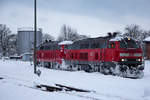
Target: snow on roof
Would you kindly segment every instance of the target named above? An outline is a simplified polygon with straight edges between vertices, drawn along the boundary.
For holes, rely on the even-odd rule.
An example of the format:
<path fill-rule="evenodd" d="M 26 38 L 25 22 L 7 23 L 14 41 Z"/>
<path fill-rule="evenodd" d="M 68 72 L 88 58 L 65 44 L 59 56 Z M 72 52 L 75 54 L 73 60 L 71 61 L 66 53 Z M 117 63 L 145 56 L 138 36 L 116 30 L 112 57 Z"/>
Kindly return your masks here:
<path fill-rule="evenodd" d="M 22 55 L 33 55 L 33 53 L 27 53 L 29 52 L 21 54 Z"/>
<path fill-rule="evenodd" d="M 118 36 L 112 39 L 109 40 L 111 41 L 122 41 L 120 40 L 124 38 L 120 36 Z"/>
<path fill-rule="evenodd" d="M 21 27 L 23 28 L 18 28 L 18 31 L 34 31 L 34 28 L 32 27 Z M 42 31 L 42 29 L 41 28 L 37 28 L 37 31 Z"/>
<path fill-rule="evenodd" d="M 63 41 L 59 43 L 59 45 L 63 45 L 72 44 L 74 42 L 70 41 Z"/>
<path fill-rule="evenodd" d="M 145 41 L 150 41 L 150 37 L 148 37 L 143 40 Z"/>

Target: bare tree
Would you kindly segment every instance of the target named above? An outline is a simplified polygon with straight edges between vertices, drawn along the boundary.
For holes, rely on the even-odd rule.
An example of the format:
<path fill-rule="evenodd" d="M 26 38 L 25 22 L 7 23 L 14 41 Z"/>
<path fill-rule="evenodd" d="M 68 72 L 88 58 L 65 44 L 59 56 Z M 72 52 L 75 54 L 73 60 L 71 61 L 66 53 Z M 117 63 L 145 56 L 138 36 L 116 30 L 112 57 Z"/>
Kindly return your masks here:
<path fill-rule="evenodd" d="M 141 36 L 143 32 L 143 30 L 139 27 L 141 26 L 134 24 L 130 24 L 132 25 L 127 25 L 125 28 L 125 34 L 123 35 L 128 36 L 129 36 L 135 39 L 140 40 Z"/>
<path fill-rule="evenodd" d="M 42 40 L 43 42 L 47 40 L 54 40 L 54 37 L 47 33 L 43 34 Z"/>
<path fill-rule="evenodd" d="M 7 45 L 8 44 L 7 46 L 7 50 L 5 51 L 9 54 L 7 55 L 17 55 L 17 34 L 11 34 L 7 36 L 8 41 Z"/>
<path fill-rule="evenodd" d="M 67 26 L 64 24 L 61 29 L 62 37 L 64 37 L 63 41 L 64 40 L 67 40 L 67 34 L 68 34 L 67 30 Z"/>
<path fill-rule="evenodd" d="M 11 32 L 9 28 L 5 25 L 4 24 L 0 24 L 0 48 L 3 56 L 5 56 L 8 48 L 8 38 L 9 40 L 8 36 Z"/>
<path fill-rule="evenodd" d="M 79 35 L 75 29 L 71 28 L 71 27 L 64 24 L 61 28 L 61 33 L 58 38 L 58 41 L 62 41 L 67 40 L 75 41 L 75 40 L 79 39 L 80 36 Z"/>

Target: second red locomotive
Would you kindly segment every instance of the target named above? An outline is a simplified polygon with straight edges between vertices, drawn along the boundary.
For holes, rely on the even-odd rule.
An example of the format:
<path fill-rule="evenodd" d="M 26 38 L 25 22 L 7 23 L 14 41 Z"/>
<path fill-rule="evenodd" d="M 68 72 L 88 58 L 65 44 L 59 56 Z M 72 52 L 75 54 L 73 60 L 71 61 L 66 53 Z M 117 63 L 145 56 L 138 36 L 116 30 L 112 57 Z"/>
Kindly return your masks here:
<path fill-rule="evenodd" d="M 37 55 L 37 59 L 39 63 L 49 68 L 59 69 L 70 70 L 83 70 L 89 72 L 100 72 L 104 74 L 108 74 L 121 76 L 122 77 L 139 78 L 143 77 L 144 73 L 143 72 L 144 68 L 144 64 L 142 60 L 142 49 L 134 39 L 127 37 L 121 37 L 105 36 L 107 37 L 89 38 L 85 39 L 76 41 L 72 43 L 73 42 L 63 41 L 64 42 L 52 41 L 46 42 L 42 44 L 38 47 Z"/>

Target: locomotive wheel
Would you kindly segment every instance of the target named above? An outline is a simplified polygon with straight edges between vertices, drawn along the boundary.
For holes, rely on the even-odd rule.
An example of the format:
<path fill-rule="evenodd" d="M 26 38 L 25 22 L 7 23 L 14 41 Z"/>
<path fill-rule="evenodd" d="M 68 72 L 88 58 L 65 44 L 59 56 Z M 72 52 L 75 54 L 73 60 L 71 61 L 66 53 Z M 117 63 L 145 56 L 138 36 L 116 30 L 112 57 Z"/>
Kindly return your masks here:
<path fill-rule="evenodd" d="M 51 62 L 52 69 L 56 69 L 56 64 L 55 66 L 54 62 Z"/>
<path fill-rule="evenodd" d="M 42 65 L 40 61 L 39 61 L 37 65 L 38 67 L 42 67 Z"/>
<path fill-rule="evenodd" d="M 107 75 L 109 74 L 109 69 L 105 68 L 104 70 L 104 74 Z"/>
<path fill-rule="evenodd" d="M 77 65 L 77 69 L 78 71 L 82 70 L 80 65 Z"/>
<path fill-rule="evenodd" d="M 58 64 L 57 63 L 57 68 L 60 69 L 60 65 Z"/>
<path fill-rule="evenodd" d="M 73 65 L 70 65 L 68 68 L 69 71 L 73 71 Z"/>
<path fill-rule="evenodd" d="M 144 71 L 144 65 L 143 67 L 142 65 L 137 68 L 142 71 L 143 69 Z"/>
<path fill-rule="evenodd" d="M 49 63 L 47 62 L 45 62 L 43 63 L 45 68 L 49 68 Z"/>
<path fill-rule="evenodd" d="M 78 67 L 77 70 L 80 71 L 82 69 Z"/>
<path fill-rule="evenodd" d="M 48 62 L 48 68 L 51 68 L 51 64 L 52 63 Z"/>
<path fill-rule="evenodd" d="M 115 67 L 110 67 L 110 71 L 111 75 L 116 75 L 115 71 Z"/>
<path fill-rule="evenodd" d="M 100 72 L 100 70 L 99 66 L 95 66 L 93 67 L 94 71 L 95 72 Z"/>
<path fill-rule="evenodd" d="M 123 77 L 127 77 L 128 72 L 127 72 L 129 68 L 127 67 L 129 66 L 123 65 L 121 66 L 120 67 L 120 76 Z"/>
<path fill-rule="evenodd" d="M 108 75 L 110 71 L 108 67 L 103 65 L 102 68 L 102 72 L 104 75 Z"/>
<path fill-rule="evenodd" d="M 84 69 L 85 72 L 92 72 L 92 69 L 90 65 L 85 65 L 83 69 Z"/>
<path fill-rule="evenodd" d="M 138 77 L 136 78 L 142 78 L 144 76 L 144 72 L 141 70 L 139 70 L 138 73 Z"/>
<path fill-rule="evenodd" d="M 125 71 L 121 73 L 121 77 L 125 77 L 123 78 L 127 77 L 127 72 Z"/>
<path fill-rule="evenodd" d="M 98 68 L 98 72 L 101 72 L 101 68 L 99 66 Z"/>

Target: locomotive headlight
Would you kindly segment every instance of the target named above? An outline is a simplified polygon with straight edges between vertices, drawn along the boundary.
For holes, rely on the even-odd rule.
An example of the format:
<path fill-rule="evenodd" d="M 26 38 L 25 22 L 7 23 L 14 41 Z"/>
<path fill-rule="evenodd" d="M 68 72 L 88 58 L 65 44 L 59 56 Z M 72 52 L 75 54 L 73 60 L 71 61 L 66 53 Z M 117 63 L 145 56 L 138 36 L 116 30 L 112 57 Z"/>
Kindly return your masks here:
<path fill-rule="evenodd" d="M 142 56 L 142 53 L 134 53 L 134 56 L 138 57 Z"/>
<path fill-rule="evenodd" d="M 129 53 L 120 53 L 121 58 L 123 56 L 129 56 Z"/>
<path fill-rule="evenodd" d="M 128 38 L 129 42 L 131 39 L 129 36 Z"/>
<path fill-rule="evenodd" d="M 127 61 L 127 59 L 121 59 L 121 61 Z"/>
<path fill-rule="evenodd" d="M 121 59 L 121 61 L 125 61 L 125 59 Z"/>
<path fill-rule="evenodd" d="M 141 59 L 136 59 L 136 61 L 141 61 Z"/>

